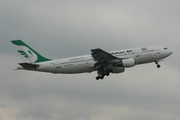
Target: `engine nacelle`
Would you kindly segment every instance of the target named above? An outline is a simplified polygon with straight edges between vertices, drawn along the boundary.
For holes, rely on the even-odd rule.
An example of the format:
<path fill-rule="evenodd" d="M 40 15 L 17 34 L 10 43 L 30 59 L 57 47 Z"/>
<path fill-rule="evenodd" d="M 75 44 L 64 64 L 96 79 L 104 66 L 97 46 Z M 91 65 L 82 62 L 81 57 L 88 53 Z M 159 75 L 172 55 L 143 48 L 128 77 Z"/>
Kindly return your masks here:
<path fill-rule="evenodd" d="M 121 67 L 115 67 L 112 69 L 112 73 L 121 73 L 125 71 L 125 68 Z"/>
<path fill-rule="evenodd" d="M 129 58 L 127 59 L 123 59 L 122 61 L 123 67 L 131 67 L 135 66 L 135 60 L 133 58 Z"/>

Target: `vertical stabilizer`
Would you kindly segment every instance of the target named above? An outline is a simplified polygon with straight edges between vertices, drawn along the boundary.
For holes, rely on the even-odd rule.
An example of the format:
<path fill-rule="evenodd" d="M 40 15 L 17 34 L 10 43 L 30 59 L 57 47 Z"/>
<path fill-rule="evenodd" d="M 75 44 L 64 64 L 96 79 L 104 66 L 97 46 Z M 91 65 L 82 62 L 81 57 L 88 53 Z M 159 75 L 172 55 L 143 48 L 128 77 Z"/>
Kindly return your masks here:
<path fill-rule="evenodd" d="M 49 61 L 52 60 L 47 58 L 46 58 L 41 55 L 34 50 L 22 41 L 20 40 L 13 40 L 11 41 L 17 50 L 21 57 L 25 62 L 34 63 Z"/>

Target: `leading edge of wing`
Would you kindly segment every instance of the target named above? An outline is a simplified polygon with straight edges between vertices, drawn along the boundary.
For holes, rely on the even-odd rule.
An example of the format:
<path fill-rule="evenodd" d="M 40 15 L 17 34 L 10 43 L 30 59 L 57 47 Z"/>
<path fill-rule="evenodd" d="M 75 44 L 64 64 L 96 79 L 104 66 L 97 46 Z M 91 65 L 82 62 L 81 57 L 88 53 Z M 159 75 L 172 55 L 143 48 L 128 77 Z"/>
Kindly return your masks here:
<path fill-rule="evenodd" d="M 91 49 L 92 54 L 91 52 L 91 54 L 95 61 L 97 61 L 97 63 L 95 64 L 104 63 L 115 63 L 120 61 L 122 60 L 118 58 L 103 50 L 99 48 L 95 49 Z"/>

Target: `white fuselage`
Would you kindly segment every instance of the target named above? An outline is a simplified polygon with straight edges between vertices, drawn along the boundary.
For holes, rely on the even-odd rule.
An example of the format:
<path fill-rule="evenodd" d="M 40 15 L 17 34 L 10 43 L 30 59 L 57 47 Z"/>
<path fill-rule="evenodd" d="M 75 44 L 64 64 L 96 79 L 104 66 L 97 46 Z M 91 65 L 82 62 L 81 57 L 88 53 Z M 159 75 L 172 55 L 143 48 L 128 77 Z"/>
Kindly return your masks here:
<path fill-rule="evenodd" d="M 98 70 L 94 67 L 94 64 L 97 62 L 93 59 L 92 55 L 85 55 L 83 56 L 78 56 L 69 58 L 54 60 L 46 62 L 39 63 L 39 67 L 35 70 L 38 71 L 55 73 L 62 73 L 67 74 L 80 73 L 96 71 Z M 162 46 L 145 46 L 147 47 L 143 47 L 130 49 L 115 51 L 108 52 L 112 55 L 122 59 L 133 58 L 135 62 L 135 65 L 153 62 L 157 62 L 167 57 L 171 54 L 172 54 L 172 51 Z"/>

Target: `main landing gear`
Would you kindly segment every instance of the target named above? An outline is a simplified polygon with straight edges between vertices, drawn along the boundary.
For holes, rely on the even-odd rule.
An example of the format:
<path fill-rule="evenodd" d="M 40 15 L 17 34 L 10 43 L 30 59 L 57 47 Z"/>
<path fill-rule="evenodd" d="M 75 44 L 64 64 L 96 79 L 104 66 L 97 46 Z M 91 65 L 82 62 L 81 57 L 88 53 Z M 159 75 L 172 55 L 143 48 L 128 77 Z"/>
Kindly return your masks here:
<path fill-rule="evenodd" d="M 98 77 L 97 75 L 96 80 L 103 79 L 105 75 L 106 76 L 109 76 L 110 73 L 108 71 L 106 72 L 100 73 L 102 72 L 98 71 Z"/>
<path fill-rule="evenodd" d="M 157 68 L 160 68 L 162 66 L 160 65 L 159 65 L 157 61 L 154 62 L 157 64 Z"/>
<path fill-rule="evenodd" d="M 103 76 L 98 76 L 97 75 L 96 80 L 103 79 L 105 77 Z"/>

